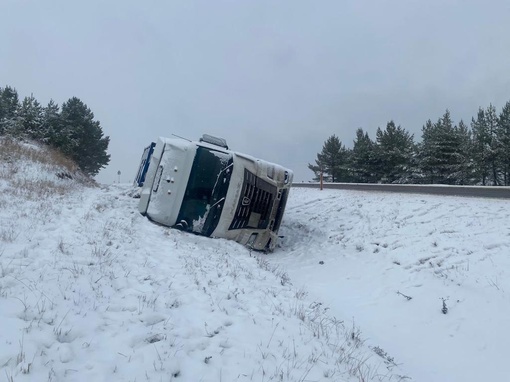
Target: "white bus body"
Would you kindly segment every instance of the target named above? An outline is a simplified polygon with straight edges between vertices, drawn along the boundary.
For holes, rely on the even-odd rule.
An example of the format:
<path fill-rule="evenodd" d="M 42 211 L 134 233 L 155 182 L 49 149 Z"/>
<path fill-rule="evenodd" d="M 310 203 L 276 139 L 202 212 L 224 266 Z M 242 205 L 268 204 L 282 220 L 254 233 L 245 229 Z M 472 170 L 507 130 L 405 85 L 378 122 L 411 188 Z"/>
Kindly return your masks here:
<path fill-rule="evenodd" d="M 141 193 L 139 205 L 139 211 L 153 221 L 168 226 L 206 236 L 230 239 L 258 250 L 270 251 L 274 249 L 293 176 L 292 171 L 271 163 L 229 150 L 224 146 L 202 142 L 189 141 L 173 138 L 159 138 L 154 149 Z"/>

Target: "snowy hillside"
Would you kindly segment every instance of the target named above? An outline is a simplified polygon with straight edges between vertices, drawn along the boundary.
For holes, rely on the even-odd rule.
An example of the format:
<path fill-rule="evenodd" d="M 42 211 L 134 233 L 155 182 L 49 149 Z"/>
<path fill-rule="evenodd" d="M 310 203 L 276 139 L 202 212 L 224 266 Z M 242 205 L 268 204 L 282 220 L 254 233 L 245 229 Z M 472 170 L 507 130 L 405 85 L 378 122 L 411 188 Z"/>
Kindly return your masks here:
<path fill-rule="evenodd" d="M 130 186 L 87 187 L 77 181 L 72 169 L 47 163 L 49 155 L 37 147 L 25 144 L 17 147 L 2 145 L 0 215 L 0 379 L 10 381 L 158 381 L 162 380 L 211 381 L 399 380 L 397 367 L 374 354 L 352 326 L 328 314 L 328 308 L 308 296 L 305 289 L 295 287 L 284 269 L 271 265 L 268 256 L 255 253 L 233 242 L 203 238 L 152 224 L 136 212 L 138 200 L 130 197 Z"/>
<path fill-rule="evenodd" d="M 100 187 L 87 186 L 68 163 L 51 164 L 48 153 L 28 144 L 9 149 L 0 141 L 0 380 L 16 381 L 458 381 L 503 380 L 506 374 L 507 343 L 510 339 L 507 266 L 510 238 L 508 201 L 337 191 L 293 189 L 281 230 L 284 237 L 273 255 L 256 254 L 233 242 L 190 235 L 150 223 L 136 211 L 138 200 L 131 197 L 131 185 Z"/>

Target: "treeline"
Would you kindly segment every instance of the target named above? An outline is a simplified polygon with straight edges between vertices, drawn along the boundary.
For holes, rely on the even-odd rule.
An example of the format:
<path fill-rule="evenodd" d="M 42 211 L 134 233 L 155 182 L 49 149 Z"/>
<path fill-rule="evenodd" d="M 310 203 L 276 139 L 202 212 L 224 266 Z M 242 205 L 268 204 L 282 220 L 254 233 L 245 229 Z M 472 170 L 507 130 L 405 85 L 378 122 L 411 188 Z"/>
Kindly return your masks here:
<path fill-rule="evenodd" d="M 453 123 L 448 109 L 435 123 L 428 119 L 422 129 L 421 142 L 415 144 L 413 135 L 392 121 L 388 122 L 385 129 L 377 128 L 375 140 L 360 128 L 356 131 L 356 138 L 352 149 L 346 148 L 335 134 L 330 136 L 325 142 L 314 163 L 307 166 L 315 173 L 315 180 L 319 179 L 321 170 L 325 181 L 334 182 L 438 184 L 461 185 L 510 185 L 510 102 L 506 102 L 499 115 L 493 105 L 479 109 L 477 116 L 472 118 L 470 126 L 461 120 L 457 125 Z"/>
<path fill-rule="evenodd" d="M 89 175 L 95 175 L 109 163 L 110 156 L 107 152 L 109 137 L 105 137 L 99 122 L 94 120 L 94 114 L 79 98 L 72 97 L 60 107 L 52 99 L 45 108 L 32 96 L 26 97 L 20 102 L 17 90 L 7 85 L 4 89 L 0 87 L 0 136 L 8 136 L 33 140 L 50 145 L 72 159 L 80 168 L 83 172 Z"/>

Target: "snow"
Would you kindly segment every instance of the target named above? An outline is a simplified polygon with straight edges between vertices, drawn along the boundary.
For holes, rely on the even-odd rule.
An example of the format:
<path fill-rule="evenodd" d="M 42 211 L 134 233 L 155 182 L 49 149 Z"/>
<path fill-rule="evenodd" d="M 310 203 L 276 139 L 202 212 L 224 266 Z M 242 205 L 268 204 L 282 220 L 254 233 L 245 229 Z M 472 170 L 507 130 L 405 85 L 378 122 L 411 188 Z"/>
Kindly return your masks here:
<path fill-rule="evenodd" d="M 294 189 L 286 214 L 286 220 L 281 232 L 285 236 L 278 254 L 270 258 L 272 263 L 284 266 L 296 286 L 305 285 L 313 297 L 322 299 L 334 315 L 344 318 L 352 316 L 370 345 L 382 348 L 396 360 L 413 380 L 428 381 L 448 380 L 455 381 L 505 380 L 508 370 L 504 365 L 508 357 L 507 344 L 510 340 L 510 331 L 508 327 L 510 281 L 506 275 L 509 264 L 510 235 L 508 202 L 503 200 L 326 190 Z M 442 299 L 446 300 L 447 314 L 442 313 Z"/>
<path fill-rule="evenodd" d="M 235 242 L 192 235 L 153 224 L 137 212 L 137 203 L 130 185 L 92 187 L 54 176 L 60 170 L 27 161 L 16 161 L 16 176 L 8 176 L 13 164 L 0 163 L 0 359 L 0 379 L 19 381 L 350 381 L 367 380 L 460 381 L 505 380 L 510 306 L 508 299 L 510 230 L 508 202 L 502 200 L 359 192 L 339 190 L 292 189 L 280 233 L 284 236 L 275 252 L 269 255 L 253 252 Z M 19 191 L 20 178 L 33 185 L 32 179 L 45 179 L 38 190 Z M 448 311 L 443 314 L 443 298 Z"/>

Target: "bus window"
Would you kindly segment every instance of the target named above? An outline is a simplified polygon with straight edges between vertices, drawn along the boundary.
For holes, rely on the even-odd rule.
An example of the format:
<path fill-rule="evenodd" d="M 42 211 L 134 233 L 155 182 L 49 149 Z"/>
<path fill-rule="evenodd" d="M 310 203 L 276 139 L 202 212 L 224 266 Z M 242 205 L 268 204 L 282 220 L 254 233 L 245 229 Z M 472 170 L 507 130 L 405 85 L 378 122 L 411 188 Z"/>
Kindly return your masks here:
<path fill-rule="evenodd" d="M 184 227 L 185 230 L 209 236 L 214 230 L 218 222 L 221 213 L 228 188 L 232 171 L 233 162 L 232 155 L 199 146 L 197 150 L 181 207 L 177 220 L 179 228 Z"/>

